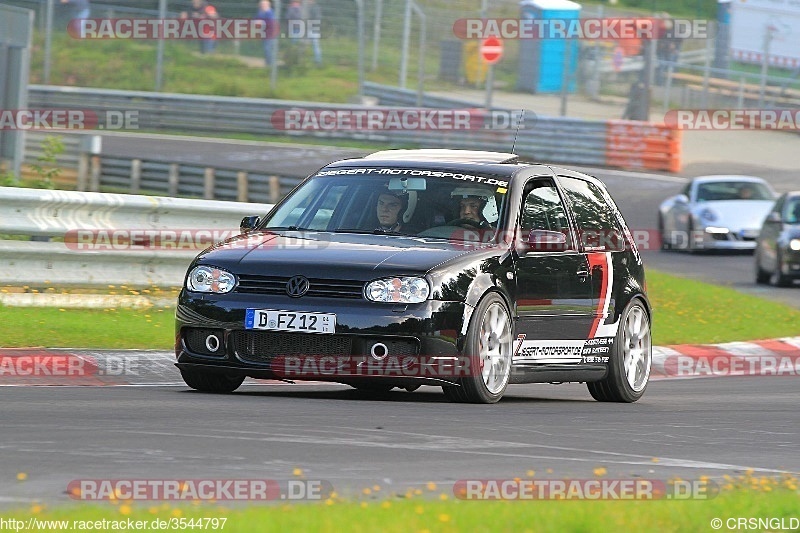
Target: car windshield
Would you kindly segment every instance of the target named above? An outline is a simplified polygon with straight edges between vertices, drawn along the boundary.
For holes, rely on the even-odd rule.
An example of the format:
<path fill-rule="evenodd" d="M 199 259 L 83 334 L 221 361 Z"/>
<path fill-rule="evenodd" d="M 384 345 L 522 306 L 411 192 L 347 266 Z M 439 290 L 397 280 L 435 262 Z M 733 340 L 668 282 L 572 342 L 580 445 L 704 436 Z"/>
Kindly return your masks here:
<path fill-rule="evenodd" d="M 762 183 L 757 182 L 727 181 L 700 183 L 697 189 L 697 202 L 737 200 L 773 200 L 774 196 L 768 187 Z"/>
<path fill-rule="evenodd" d="M 309 230 L 346 233 L 371 233 L 459 239 L 458 228 L 469 229 L 492 230 L 496 228 L 506 195 L 507 181 L 499 176 L 473 175 L 435 170 L 371 168 L 324 169 L 307 181 L 287 198 L 259 229 Z"/>
<path fill-rule="evenodd" d="M 800 224 L 800 197 L 795 197 L 789 199 L 786 204 L 785 211 L 786 214 L 785 219 L 786 223 L 791 224 Z"/>

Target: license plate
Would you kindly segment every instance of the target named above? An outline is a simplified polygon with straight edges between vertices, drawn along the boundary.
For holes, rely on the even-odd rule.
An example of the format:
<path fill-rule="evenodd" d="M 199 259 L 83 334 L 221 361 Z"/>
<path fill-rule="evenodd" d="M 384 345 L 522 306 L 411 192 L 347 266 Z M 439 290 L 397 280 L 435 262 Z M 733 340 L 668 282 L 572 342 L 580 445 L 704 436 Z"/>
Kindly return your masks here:
<path fill-rule="evenodd" d="M 336 315 L 316 312 L 298 312 L 275 310 L 253 309 L 246 309 L 245 329 L 271 330 L 313 333 L 335 333 Z"/>

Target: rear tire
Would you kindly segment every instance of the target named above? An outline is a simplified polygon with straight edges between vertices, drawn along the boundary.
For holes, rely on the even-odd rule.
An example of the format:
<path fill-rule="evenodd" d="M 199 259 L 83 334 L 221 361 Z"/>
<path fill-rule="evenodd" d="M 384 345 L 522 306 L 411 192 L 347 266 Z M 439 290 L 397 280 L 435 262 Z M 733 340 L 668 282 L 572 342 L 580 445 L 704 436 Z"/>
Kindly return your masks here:
<path fill-rule="evenodd" d="M 458 386 L 445 386 L 442 390 L 449 401 L 464 403 L 495 403 L 501 399 L 510 380 L 512 355 L 511 316 L 503 299 L 496 293 L 490 292 L 480 302 L 471 317 L 464 352 L 470 357 L 469 376 L 458 379 Z"/>
<path fill-rule="evenodd" d="M 190 387 L 199 391 L 213 393 L 230 393 L 234 391 L 243 383 L 245 376 L 233 376 L 222 373 L 209 372 L 196 370 L 180 369 L 181 375 L 185 383 Z"/>
<path fill-rule="evenodd" d="M 691 219 L 687 227 L 687 231 L 688 235 L 686 251 L 691 254 L 695 254 L 701 251 L 703 249 L 696 246 L 694 232 L 694 224 Z"/>
<path fill-rule="evenodd" d="M 603 380 L 587 383 L 588 390 L 594 399 L 603 402 L 620 402 L 629 403 L 637 401 L 644 394 L 649 378 L 652 360 L 652 350 L 650 326 L 650 318 L 644 305 L 639 299 L 634 299 L 627 305 L 620 318 L 620 325 L 610 355 L 607 375 Z"/>
<path fill-rule="evenodd" d="M 664 230 L 664 226 L 663 215 L 659 214 L 658 221 L 658 229 L 661 241 L 661 250 L 666 251 L 672 250 L 672 244 Z"/>

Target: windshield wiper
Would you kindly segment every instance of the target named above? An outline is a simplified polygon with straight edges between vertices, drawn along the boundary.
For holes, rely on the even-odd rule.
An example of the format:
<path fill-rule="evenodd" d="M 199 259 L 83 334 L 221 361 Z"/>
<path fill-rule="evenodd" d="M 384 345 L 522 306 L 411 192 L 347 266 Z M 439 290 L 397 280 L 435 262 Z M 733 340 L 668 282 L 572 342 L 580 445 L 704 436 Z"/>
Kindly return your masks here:
<path fill-rule="evenodd" d="M 277 230 L 300 231 L 312 231 L 308 228 L 303 228 L 298 226 L 292 225 L 288 226 L 280 227 L 265 227 L 261 229 L 267 231 L 272 230 Z"/>
<path fill-rule="evenodd" d="M 331 232 L 334 233 L 346 233 L 368 235 L 396 235 L 411 236 L 405 233 L 385 230 L 378 228 L 371 230 L 349 229 L 344 229 L 340 228 Z"/>

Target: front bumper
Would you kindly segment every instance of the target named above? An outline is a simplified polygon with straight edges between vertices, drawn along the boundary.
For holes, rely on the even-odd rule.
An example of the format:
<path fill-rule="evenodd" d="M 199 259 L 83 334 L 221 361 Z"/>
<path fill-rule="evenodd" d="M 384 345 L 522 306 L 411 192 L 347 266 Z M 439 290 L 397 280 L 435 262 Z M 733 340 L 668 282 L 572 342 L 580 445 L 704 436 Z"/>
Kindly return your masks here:
<path fill-rule="evenodd" d="M 221 295 L 204 295 L 182 291 L 176 313 L 176 354 L 178 367 L 184 369 L 198 368 L 265 379 L 332 381 L 354 384 L 369 379 L 386 380 L 397 386 L 450 383 L 453 373 L 429 365 L 455 360 L 460 353 L 472 308 L 462 302 L 429 301 L 410 305 L 377 304 L 373 302 L 322 298 L 290 299 L 237 294 Z M 244 329 L 245 311 L 249 308 L 330 313 L 336 313 L 336 334 L 321 334 Z M 377 343 L 386 348 L 374 355 Z M 215 336 L 219 342 L 206 342 L 209 336 Z"/>
<path fill-rule="evenodd" d="M 735 250 L 754 250 L 756 247 L 756 240 L 759 233 L 759 229 L 746 229 L 732 230 L 729 228 L 710 226 L 696 232 L 692 235 L 694 247 L 700 249 Z"/>
<path fill-rule="evenodd" d="M 783 275 L 791 278 L 800 279 L 800 251 L 793 250 L 784 245 L 781 255 L 782 259 L 780 267 Z"/>

